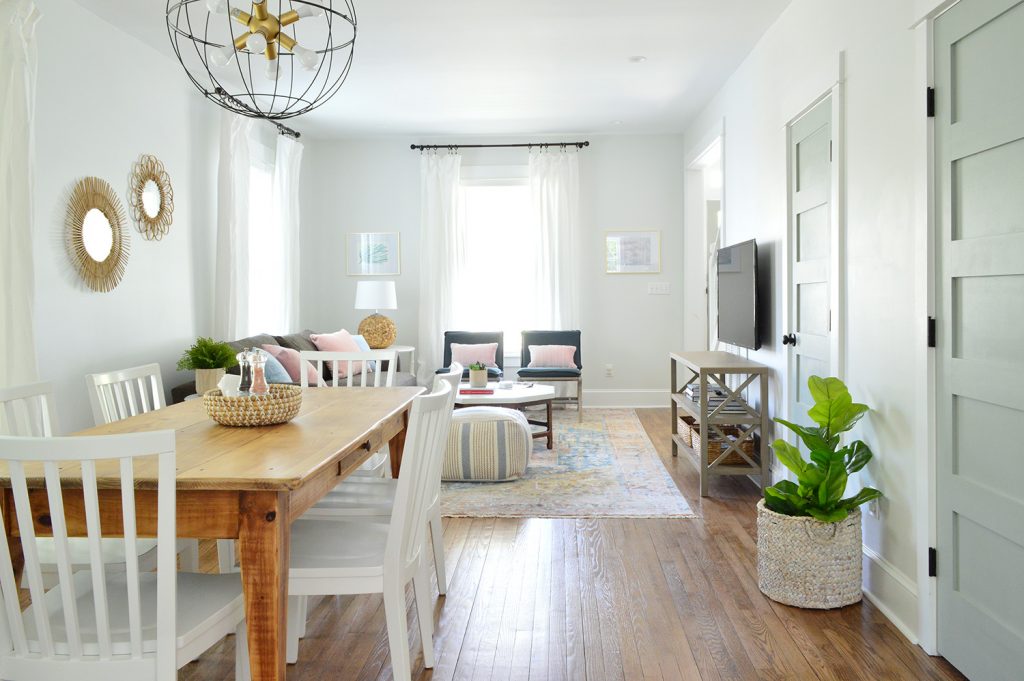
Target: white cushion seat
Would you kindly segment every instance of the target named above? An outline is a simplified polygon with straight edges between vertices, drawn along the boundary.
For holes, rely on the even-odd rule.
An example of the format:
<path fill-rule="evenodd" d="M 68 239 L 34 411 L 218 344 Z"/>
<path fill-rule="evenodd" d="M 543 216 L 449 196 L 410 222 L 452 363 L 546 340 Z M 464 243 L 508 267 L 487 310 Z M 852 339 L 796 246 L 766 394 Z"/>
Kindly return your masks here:
<path fill-rule="evenodd" d="M 386 523 L 381 524 L 310 518 L 303 517 L 293 523 L 291 539 L 290 578 L 315 578 L 319 576 L 383 577 L 388 527 Z"/>

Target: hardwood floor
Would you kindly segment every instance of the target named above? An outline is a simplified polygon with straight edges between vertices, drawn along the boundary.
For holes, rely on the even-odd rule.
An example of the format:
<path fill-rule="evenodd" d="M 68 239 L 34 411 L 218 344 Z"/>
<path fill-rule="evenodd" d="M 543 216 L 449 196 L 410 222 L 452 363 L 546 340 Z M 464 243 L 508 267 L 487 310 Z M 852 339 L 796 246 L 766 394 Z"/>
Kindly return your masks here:
<path fill-rule="evenodd" d="M 649 519 L 445 519 L 450 584 L 447 598 L 435 601 L 437 663 L 433 673 L 423 671 L 419 679 L 466 680 L 702 680 L 816 680 L 827 681 L 964 679 L 942 658 L 932 658 L 912 644 L 874 607 L 866 602 L 834 611 L 808 611 L 780 605 L 764 597 L 757 588 L 755 541 L 756 486 L 747 479 L 719 479 L 712 483 L 712 498 L 700 499 L 695 468 L 686 461 L 670 457 L 668 409 L 638 410 L 640 418 L 675 481 L 701 519 Z M 391 679 L 382 602 L 379 596 L 326 598 L 311 603 L 307 637 L 301 642 L 299 663 L 288 668 L 289 679 L 380 680 Z M 188 681 L 232 679 L 234 641 L 230 638 L 181 671 L 179 678 Z M 413 651 L 420 650 L 411 591 L 408 612 Z M 203 567 L 216 570 L 213 542 L 204 543 Z M 413 670 L 422 670 L 422 656 L 414 652 Z"/>

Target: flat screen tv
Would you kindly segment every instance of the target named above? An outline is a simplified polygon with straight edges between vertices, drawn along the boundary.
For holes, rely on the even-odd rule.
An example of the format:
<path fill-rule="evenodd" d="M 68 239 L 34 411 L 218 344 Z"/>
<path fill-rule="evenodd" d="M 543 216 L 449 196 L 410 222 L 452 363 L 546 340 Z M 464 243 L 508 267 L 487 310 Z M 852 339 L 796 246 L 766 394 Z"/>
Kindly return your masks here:
<path fill-rule="evenodd" d="M 755 350 L 761 347 L 758 315 L 757 266 L 757 247 L 754 239 L 741 243 L 720 249 L 717 256 L 718 330 L 718 339 L 722 342 Z"/>

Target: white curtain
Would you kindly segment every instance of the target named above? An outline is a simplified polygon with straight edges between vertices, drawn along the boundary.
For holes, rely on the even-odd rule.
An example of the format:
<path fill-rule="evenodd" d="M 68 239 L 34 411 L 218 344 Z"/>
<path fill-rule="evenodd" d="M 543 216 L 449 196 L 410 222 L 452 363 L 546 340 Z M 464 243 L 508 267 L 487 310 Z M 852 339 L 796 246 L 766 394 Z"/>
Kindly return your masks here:
<path fill-rule="evenodd" d="M 220 150 L 218 174 L 218 222 L 215 285 L 214 318 L 214 334 L 217 339 L 232 340 L 246 336 L 249 328 L 248 317 L 249 282 L 249 193 L 251 136 L 255 120 L 223 111 L 221 122 Z"/>
<path fill-rule="evenodd" d="M 422 384 L 428 385 L 436 369 L 443 365 L 443 333 L 451 329 L 454 286 L 457 279 L 457 265 L 465 259 L 460 252 L 464 241 L 460 236 L 459 194 L 462 157 L 454 152 L 424 152 L 421 159 L 421 204 L 419 322 L 418 342 L 420 347 L 418 376 Z"/>
<path fill-rule="evenodd" d="M 33 213 L 32 209 L 33 127 L 37 63 L 35 29 L 39 14 L 31 0 L 0 0 L 0 119 L 3 123 L 0 127 L 0 345 L 3 349 L 0 365 L 0 387 L 30 382 L 36 379 L 36 363 L 33 327 L 33 303 L 34 299 L 32 241 Z"/>
<path fill-rule="evenodd" d="M 300 229 L 299 183 L 303 146 L 297 139 L 284 135 L 278 135 L 274 171 L 274 210 L 279 229 L 279 254 L 267 254 L 279 258 L 282 273 L 280 322 L 284 324 L 279 333 L 291 333 L 299 330 L 299 323 Z"/>
<path fill-rule="evenodd" d="M 548 147 L 530 151 L 528 173 L 532 206 L 539 234 L 536 273 L 538 281 L 536 302 L 538 328 L 567 330 L 579 328 L 579 315 L 577 261 L 580 256 L 578 247 L 579 181 L 578 154 L 575 148 L 564 149 Z"/>

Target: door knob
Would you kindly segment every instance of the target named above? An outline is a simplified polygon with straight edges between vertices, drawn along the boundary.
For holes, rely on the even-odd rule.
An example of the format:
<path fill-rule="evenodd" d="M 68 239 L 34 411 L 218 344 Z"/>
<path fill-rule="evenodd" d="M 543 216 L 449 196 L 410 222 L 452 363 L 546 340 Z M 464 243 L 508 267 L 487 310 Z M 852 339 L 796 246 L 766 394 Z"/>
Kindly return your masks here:
<path fill-rule="evenodd" d="M 785 334 L 782 338 L 783 345 L 794 345 L 795 347 L 796 341 L 796 334 L 792 333 L 788 333 L 790 334 Z"/>

